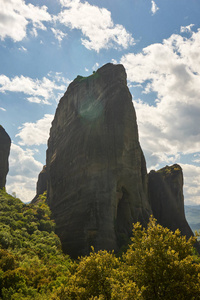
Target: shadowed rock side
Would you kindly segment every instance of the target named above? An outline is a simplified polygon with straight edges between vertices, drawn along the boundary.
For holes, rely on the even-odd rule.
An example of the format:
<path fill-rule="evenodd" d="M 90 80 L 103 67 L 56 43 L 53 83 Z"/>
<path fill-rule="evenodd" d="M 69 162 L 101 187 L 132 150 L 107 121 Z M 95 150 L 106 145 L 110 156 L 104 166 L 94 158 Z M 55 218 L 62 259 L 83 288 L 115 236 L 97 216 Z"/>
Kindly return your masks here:
<path fill-rule="evenodd" d="M 159 224 L 170 229 L 174 231 L 179 228 L 182 234 L 187 236 L 187 238 L 193 235 L 192 231 L 189 226 L 186 220 L 185 216 L 184 207 L 183 184 L 183 175 L 182 170 L 180 166 L 176 164 L 172 166 L 167 166 L 163 168 L 158 171 L 151 171 L 148 176 L 149 182 L 149 199 L 152 210 L 154 216 L 157 220 Z"/>
<path fill-rule="evenodd" d="M 60 101 L 53 121 L 48 143 L 47 158 L 48 190 L 47 200 L 57 225 L 57 233 L 61 239 L 64 251 L 75 257 L 89 253 L 92 244 L 96 250 L 103 249 L 118 251 L 132 233 L 132 223 L 138 221 L 145 225 L 148 221 L 151 211 L 148 201 L 147 192 L 147 180 L 146 163 L 138 139 L 138 132 L 132 98 L 127 86 L 125 68 L 121 65 L 107 64 L 92 75 L 86 78 L 79 76 L 70 84 L 64 96 Z"/>
<path fill-rule="evenodd" d="M 10 150 L 11 140 L 9 136 L 1 125 L 0 126 L 0 189 L 4 188 L 6 184 L 6 177 L 9 170 L 8 158 L 10 153 Z"/>
<path fill-rule="evenodd" d="M 42 170 L 39 174 L 37 183 L 36 192 L 36 196 L 33 198 L 32 203 L 35 203 L 37 200 L 39 196 L 40 195 L 44 193 L 46 190 L 47 192 L 47 178 L 46 165 L 45 167 L 44 165 Z"/>

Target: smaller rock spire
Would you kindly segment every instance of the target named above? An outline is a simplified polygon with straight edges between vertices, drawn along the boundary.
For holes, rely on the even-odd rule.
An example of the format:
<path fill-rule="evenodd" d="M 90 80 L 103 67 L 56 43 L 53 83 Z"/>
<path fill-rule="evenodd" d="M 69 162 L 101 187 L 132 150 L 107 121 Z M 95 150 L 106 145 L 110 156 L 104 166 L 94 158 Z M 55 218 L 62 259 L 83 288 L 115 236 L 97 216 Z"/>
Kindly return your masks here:
<path fill-rule="evenodd" d="M 0 125 L 0 189 L 4 188 L 6 184 L 6 177 L 9 170 L 9 166 L 8 159 L 10 151 L 11 141 L 10 137 L 9 136 L 6 132 L 4 128 Z"/>

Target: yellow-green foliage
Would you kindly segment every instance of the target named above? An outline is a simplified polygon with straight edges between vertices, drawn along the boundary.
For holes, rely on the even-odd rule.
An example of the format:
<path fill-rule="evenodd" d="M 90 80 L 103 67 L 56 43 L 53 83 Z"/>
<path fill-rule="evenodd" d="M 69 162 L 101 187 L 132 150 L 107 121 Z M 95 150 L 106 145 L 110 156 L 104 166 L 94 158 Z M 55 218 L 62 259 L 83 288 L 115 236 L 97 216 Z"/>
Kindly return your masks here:
<path fill-rule="evenodd" d="M 37 205 L 28 205 L 24 204 L 18 199 L 9 195 L 4 191 L 0 189 L 0 299 L 46 299 L 45 294 L 49 293 L 57 286 L 63 275 L 68 269 L 70 262 L 69 258 L 62 253 L 60 240 L 54 232 L 55 224 L 50 218 L 51 213 L 49 208 L 45 202 L 45 197 L 43 196 Z"/>
<path fill-rule="evenodd" d="M 133 235 L 128 250 L 120 257 L 116 257 L 113 252 L 101 251 L 96 253 L 93 248 L 90 255 L 80 258 L 76 261 L 72 262 L 67 255 L 62 254 L 60 241 L 54 232 L 54 223 L 50 217 L 50 211 L 45 202 L 45 195 L 41 196 L 39 202 L 35 205 L 25 205 L 20 200 L 0 191 L 0 299 L 7 300 L 35 300 L 98 300 L 120 300 L 179 299 L 184 300 L 200 299 L 200 270 L 199 257 L 193 255 L 193 245 L 197 238 L 191 238 L 187 241 L 185 237 L 181 236 L 178 230 L 174 233 L 168 229 L 156 224 L 156 220 L 151 218 L 146 229 L 138 223 L 133 225 Z"/>
<path fill-rule="evenodd" d="M 179 229 L 174 233 L 168 229 L 156 224 L 155 219 L 151 218 L 147 229 L 143 229 L 139 223 L 135 224 L 133 230 L 133 236 L 131 239 L 131 244 L 128 250 L 124 255 L 124 261 L 126 262 L 129 278 L 132 278 L 140 289 L 144 289 L 142 293 L 144 299 L 200 299 L 200 265 L 194 261 L 193 252 L 193 245 L 197 238 L 192 237 L 187 241 L 185 237 L 181 236 Z"/>
<path fill-rule="evenodd" d="M 157 171 L 159 173 L 161 173 L 165 176 L 170 175 L 178 171 L 181 171 L 181 167 L 179 165 L 175 164 L 171 166 L 167 166 Z"/>
<path fill-rule="evenodd" d="M 138 223 L 134 225 L 133 234 L 129 248 L 122 258 L 118 258 L 112 253 L 105 251 L 100 251 L 96 254 L 93 250 L 89 256 L 80 258 L 78 262 L 74 264 L 70 272 L 68 283 L 58 289 L 53 299 L 78 299 L 82 300 L 91 299 L 117 300 L 118 299 L 125 300 L 138 299 L 142 300 L 153 299 L 183 299 L 187 300 L 192 299 L 200 299 L 200 264 L 194 259 L 193 252 L 193 245 L 197 238 L 190 238 L 187 242 L 186 238 L 181 236 L 178 230 L 174 233 L 168 229 L 156 224 L 155 219 L 151 218 L 146 230 Z"/>
<path fill-rule="evenodd" d="M 93 71 L 93 74 L 90 75 L 86 77 L 78 75 L 75 79 L 75 81 L 80 82 L 85 80 L 89 78 L 94 78 L 95 79 L 99 77 L 100 76 L 98 72 Z"/>

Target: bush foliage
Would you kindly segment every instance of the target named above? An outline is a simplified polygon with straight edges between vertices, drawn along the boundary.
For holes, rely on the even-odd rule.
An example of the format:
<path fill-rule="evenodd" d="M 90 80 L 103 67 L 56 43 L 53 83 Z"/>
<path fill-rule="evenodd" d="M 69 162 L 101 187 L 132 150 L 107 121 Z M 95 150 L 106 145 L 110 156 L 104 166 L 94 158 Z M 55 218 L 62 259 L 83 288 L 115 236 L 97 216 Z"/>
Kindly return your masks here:
<path fill-rule="evenodd" d="M 178 230 L 174 233 L 156 223 L 156 219 L 150 218 L 147 228 L 143 228 L 139 223 L 133 224 L 133 234 L 128 249 L 119 258 L 112 252 L 102 251 L 96 252 L 92 247 L 90 255 L 72 261 L 67 255 L 63 254 L 60 241 L 54 232 L 55 224 L 51 217 L 50 209 L 45 202 L 45 195 L 41 196 L 37 204 L 24 204 L 18 199 L 9 195 L 4 191 L 0 189 L 0 298 L 4 300 L 16 299 L 57 300 L 75 299 L 80 300 L 117 300 L 178 299 L 200 299 L 200 269 L 199 256 L 195 254 L 193 248 L 196 238 L 187 239 L 180 234 Z"/>

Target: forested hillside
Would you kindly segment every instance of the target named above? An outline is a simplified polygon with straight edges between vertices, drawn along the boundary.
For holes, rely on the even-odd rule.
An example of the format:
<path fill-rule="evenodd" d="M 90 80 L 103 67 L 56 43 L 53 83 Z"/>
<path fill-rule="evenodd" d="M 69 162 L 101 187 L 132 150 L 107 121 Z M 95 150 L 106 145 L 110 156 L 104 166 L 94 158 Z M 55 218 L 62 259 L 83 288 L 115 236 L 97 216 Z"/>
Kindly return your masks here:
<path fill-rule="evenodd" d="M 134 224 L 133 233 L 128 250 L 117 256 L 112 252 L 102 251 L 96 252 L 92 247 L 90 255 L 82 257 L 75 261 L 71 260 L 68 255 L 63 254 L 60 241 L 54 232 L 55 224 L 51 217 L 49 208 L 45 202 L 46 195 L 42 195 L 36 204 L 25 205 L 18 199 L 9 195 L 4 191 L 0 189 L 0 298 L 4 300 L 36 299 L 53 300 L 78 299 L 82 300 L 95 299 L 129 300 L 136 299 L 144 300 L 149 299 L 200 299 L 200 270 L 199 257 L 195 252 L 193 245 L 196 238 L 190 238 L 187 242 L 185 237 L 181 236 L 178 230 L 174 233 L 168 229 L 156 224 L 155 218 L 150 219 L 147 229 L 143 228 L 139 223 Z"/>
<path fill-rule="evenodd" d="M 1 245 L 0 254 L 0 282 L 1 290 L 0 294 L 3 299 L 49 299 L 49 293 L 55 288 L 60 285 L 64 275 L 67 271 L 71 262 L 68 257 L 62 253 L 60 241 L 54 232 L 55 223 L 50 219 L 50 211 L 48 207 L 45 203 L 45 196 L 41 197 L 37 205 L 27 205 L 22 203 L 19 199 L 15 198 L 0 190 L 0 241 Z"/>

